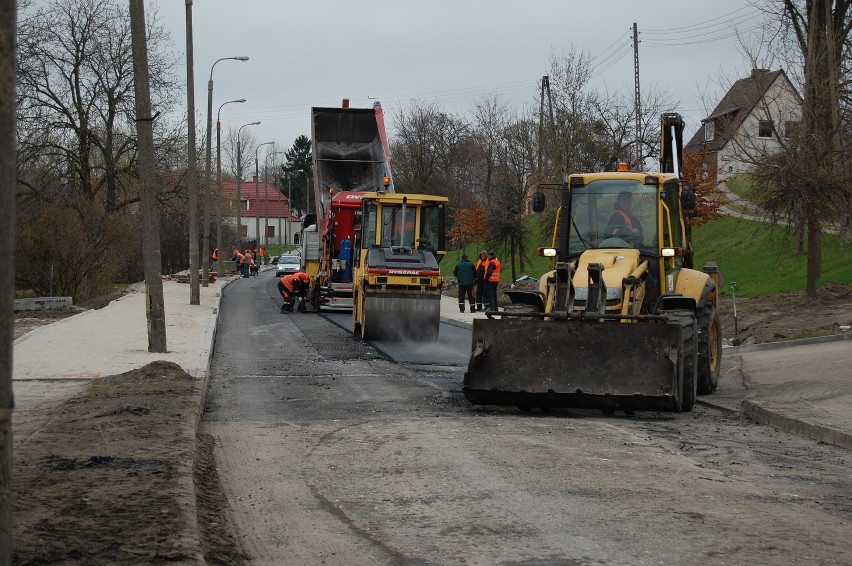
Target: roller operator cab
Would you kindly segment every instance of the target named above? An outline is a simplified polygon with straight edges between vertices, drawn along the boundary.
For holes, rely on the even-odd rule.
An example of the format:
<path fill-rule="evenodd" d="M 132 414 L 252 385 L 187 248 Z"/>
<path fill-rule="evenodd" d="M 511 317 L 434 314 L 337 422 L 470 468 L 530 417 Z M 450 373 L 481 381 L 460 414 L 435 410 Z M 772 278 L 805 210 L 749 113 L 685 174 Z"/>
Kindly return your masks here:
<path fill-rule="evenodd" d="M 715 294 L 722 275 L 711 261 L 701 271 L 693 269 L 686 212 L 695 207 L 695 195 L 675 173 L 617 172 L 570 175 L 562 188 L 551 247 L 540 248 L 538 253 L 551 258 L 551 271 L 542 276 L 536 292 L 507 292 L 512 302 L 499 317 L 475 321 L 471 358 L 462 389 L 473 404 L 599 408 L 606 412 L 639 410 L 690 411 L 698 394 L 708 394 L 716 389 L 720 371 L 721 339 Z M 540 194 L 534 200 L 535 210 L 544 209 L 544 197 Z"/>
<path fill-rule="evenodd" d="M 437 339 L 440 321 L 440 301 L 443 282 L 438 265 L 445 252 L 445 218 L 447 198 L 429 195 L 394 193 L 363 193 L 360 211 L 354 218 L 355 238 L 353 245 L 353 295 L 352 328 L 365 339 L 407 339 L 429 341 Z"/>

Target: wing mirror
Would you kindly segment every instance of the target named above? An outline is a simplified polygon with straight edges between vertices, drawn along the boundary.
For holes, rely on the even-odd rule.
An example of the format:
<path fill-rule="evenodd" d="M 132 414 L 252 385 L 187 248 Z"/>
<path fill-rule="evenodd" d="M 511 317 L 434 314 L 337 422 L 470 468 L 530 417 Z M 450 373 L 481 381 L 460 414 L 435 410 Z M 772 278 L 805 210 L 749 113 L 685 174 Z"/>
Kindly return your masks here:
<path fill-rule="evenodd" d="M 681 195 L 681 203 L 682 209 L 686 211 L 695 209 L 697 204 L 697 198 L 695 192 L 690 186 L 686 185 L 682 188 Z"/>
<path fill-rule="evenodd" d="M 536 191 L 532 197 L 532 207 L 533 211 L 538 213 L 545 211 L 545 197 L 544 193 L 540 191 Z"/>

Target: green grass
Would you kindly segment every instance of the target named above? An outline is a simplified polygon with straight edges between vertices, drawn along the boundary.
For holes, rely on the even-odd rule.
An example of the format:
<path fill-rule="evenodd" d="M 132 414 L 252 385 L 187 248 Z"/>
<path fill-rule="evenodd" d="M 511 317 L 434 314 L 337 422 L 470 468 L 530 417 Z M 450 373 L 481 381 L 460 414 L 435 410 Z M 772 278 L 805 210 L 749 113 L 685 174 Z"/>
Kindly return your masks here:
<path fill-rule="evenodd" d="M 734 194 L 742 198 L 755 202 L 755 193 L 747 176 L 743 175 L 739 175 L 731 178 L 726 183 L 729 190 Z"/>
<path fill-rule="evenodd" d="M 693 248 L 695 252 L 695 265 L 700 268 L 708 260 L 715 260 L 725 277 L 726 282 L 722 290 L 724 294 L 730 294 L 730 283 L 736 282 L 738 296 L 760 296 L 792 291 L 805 290 L 807 254 L 794 254 L 790 232 L 785 229 L 751 221 L 733 218 L 724 218 L 712 222 L 693 231 Z M 818 285 L 831 281 L 844 284 L 852 284 L 852 246 L 841 246 L 837 237 L 832 235 L 823 235 L 822 272 Z"/>

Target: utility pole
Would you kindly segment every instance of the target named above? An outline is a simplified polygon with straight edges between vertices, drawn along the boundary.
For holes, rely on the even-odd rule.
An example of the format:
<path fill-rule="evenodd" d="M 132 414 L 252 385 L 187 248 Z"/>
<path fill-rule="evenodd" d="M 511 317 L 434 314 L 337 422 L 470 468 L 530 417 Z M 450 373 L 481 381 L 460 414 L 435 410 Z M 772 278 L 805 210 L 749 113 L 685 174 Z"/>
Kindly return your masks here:
<path fill-rule="evenodd" d="M 151 109 L 146 29 L 143 0 L 129 0 L 134 78 L 135 104 L 139 170 L 141 211 L 143 230 L 143 263 L 145 279 L 146 301 L 146 312 L 148 324 L 148 351 L 154 353 L 163 353 L 167 352 L 163 288 L 161 274 L 161 264 L 159 214 L 157 203 L 157 184 L 155 176 L 155 165 Z"/>
<path fill-rule="evenodd" d="M 192 24 L 192 0 L 185 0 L 186 12 L 186 48 L 187 70 L 187 102 L 188 124 L 188 169 L 187 176 L 189 239 L 190 279 L 190 305 L 200 305 L 199 271 L 198 232 L 197 218 L 198 214 L 198 194 L 195 125 L 194 83 L 193 47 Z"/>
<path fill-rule="evenodd" d="M 637 167 L 641 167 L 640 161 L 642 160 L 641 121 L 641 107 L 640 86 L 638 41 L 638 30 L 637 25 L 634 21 L 633 26 L 634 67 L 635 101 L 635 127 L 636 131 L 635 152 L 635 162 Z"/>
<path fill-rule="evenodd" d="M 17 0 L 0 0 L 0 253 L 6 266 L 0 273 L 0 564 L 12 564 L 12 494 L 13 449 L 12 418 L 14 404 L 12 383 L 14 330 L 13 314 L 15 293 L 14 282 L 14 267 L 15 235 L 15 198 L 17 170 L 15 157 L 16 137 L 16 70 Z"/>

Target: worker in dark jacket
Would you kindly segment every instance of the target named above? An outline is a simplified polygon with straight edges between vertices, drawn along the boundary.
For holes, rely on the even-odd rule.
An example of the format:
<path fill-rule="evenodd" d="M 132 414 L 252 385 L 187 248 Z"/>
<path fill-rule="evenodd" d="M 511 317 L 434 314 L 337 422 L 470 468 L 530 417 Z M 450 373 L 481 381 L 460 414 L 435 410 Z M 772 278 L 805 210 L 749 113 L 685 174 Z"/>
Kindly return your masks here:
<path fill-rule="evenodd" d="M 456 276 L 458 285 L 458 299 L 460 312 L 465 312 L 465 297 L 467 297 L 472 312 L 476 312 L 476 306 L 473 292 L 473 288 L 475 277 L 474 267 L 465 253 L 454 268 L 453 275 Z"/>
<path fill-rule="evenodd" d="M 494 253 L 489 253 L 488 258 L 488 264 L 485 276 L 488 302 L 490 310 L 495 312 L 499 310 L 499 306 L 497 298 L 497 290 L 500 279 L 501 271 L 502 267 L 500 262 Z"/>
<path fill-rule="evenodd" d="M 474 268 L 475 274 L 475 295 L 476 307 L 473 312 L 484 311 L 485 295 L 486 286 L 485 283 L 485 274 L 488 264 L 488 255 L 486 250 L 481 250 Z"/>
<path fill-rule="evenodd" d="M 614 211 L 609 220 L 604 230 L 604 235 L 609 238 L 619 238 L 626 241 L 631 244 L 641 243 L 642 239 L 642 228 L 641 221 L 632 212 L 632 194 L 627 191 L 622 191 L 617 197 L 614 207 Z"/>

